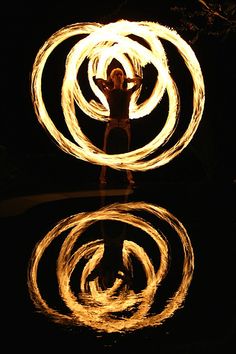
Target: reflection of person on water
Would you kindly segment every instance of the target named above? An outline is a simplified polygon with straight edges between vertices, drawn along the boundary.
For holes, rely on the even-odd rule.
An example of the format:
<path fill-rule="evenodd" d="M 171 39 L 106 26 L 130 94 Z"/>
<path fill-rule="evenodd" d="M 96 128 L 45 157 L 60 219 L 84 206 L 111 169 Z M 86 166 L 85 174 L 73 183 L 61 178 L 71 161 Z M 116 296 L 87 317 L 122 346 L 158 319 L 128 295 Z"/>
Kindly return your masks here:
<path fill-rule="evenodd" d="M 131 281 L 132 275 L 128 269 L 125 266 L 123 262 L 123 245 L 126 234 L 126 224 L 113 221 L 111 222 L 107 221 L 105 222 L 103 221 L 101 225 L 104 239 L 104 250 L 103 255 L 99 263 L 94 270 L 90 273 L 88 277 L 88 281 L 91 281 L 98 277 L 99 283 L 103 290 L 112 287 L 114 283 L 117 278 L 123 279 L 122 285 L 127 284 L 131 285 Z"/>
<path fill-rule="evenodd" d="M 125 265 L 123 259 L 123 255 L 124 241 L 126 238 L 128 230 L 128 225 L 124 222 L 112 220 L 101 220 L 100 225 L 100 231 L 103 238 L 104 244 L 104 249 L 102 257 L 97 265 L 94 270 L 90 273 L 88 277 L 88 281 L 93 280 L 98 277 L 99 283 L 102 288 L 105 289 L 112 287 L 116 279 L 122 279 L 123 281 L 121 286 L 125 284 L 130 285 L 132 284 L 132 266 L 129 270 Z M 132 186 L 128 185 L 126 189 L 122 195 L 121 194 L 122 202 L 128 202 L 128 197 L 132 190 Z M 103 194 L 104 188 L 101 184 L 101 208 L 107 204 L 105 194 Z"/>
<path fill-rule="evenodd" d="M 130 129 L 129 110 L 130 100 L 133 93 L 135 91 L 139 88 L 142 82 L 142 78 L 136 75 L 134 78 L 127 78 L 124 73 L 122 69 L 116 68 L 111 71 L 109 79 L 105 80 L 100 78 L 94 78 L 94 80 L 97 85 L 104 94 L 107 100 L 109 107 L 110 114 L 109 115 L 109 120 L 105 131 L 103 148 L 104 152 L 108 153 L 108 138 L 110 138 L 111 132 L 115 129 L 120 129 L 126 133 L 127 143 L 127 152 L 130 148 L 131 133 Z M 106 166 L 102 166 L 100 177 L 100 183 L 106 183 Z M 131 171 L 127 170 L 127 178 L 129 183 L 132 184 L 134 183 Z M 127 83 L 135 83 L 131 88 L 127 88 Z"/>

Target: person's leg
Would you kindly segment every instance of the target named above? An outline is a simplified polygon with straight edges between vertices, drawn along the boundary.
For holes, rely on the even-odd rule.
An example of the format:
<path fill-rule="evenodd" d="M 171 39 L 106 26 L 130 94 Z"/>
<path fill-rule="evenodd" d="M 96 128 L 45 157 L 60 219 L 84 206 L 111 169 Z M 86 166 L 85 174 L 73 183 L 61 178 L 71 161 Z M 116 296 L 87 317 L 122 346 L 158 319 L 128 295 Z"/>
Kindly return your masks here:
<path fill-rule="evenodd" d="M 130 170 L 126 170 L 127 177 L 129 184 L 135 184 L 135 182 L 133 178 L 132 172 Z"/>
<path fill-rule="evenodd" d="M 106 166 L 103 165 L 101 168 L 101 171 L 99 179 L 101 184 L 105 184 L 107 183 L 106 180 Z"/>
<path fill-rule="evenodd" d="M 131 134 L 130 124 L 131 123 L 129 123 L 126 128 L 127 135 L 128 141 L 128 151 L 130 151 Z M 134 181 L 132 172 L 130 170 L 126 170 L 127 177 L 129 184 L 133 184 L 135 183 Z"/>
<path fill-rule="evenodd" d="M 101 184 L 106 184 L 106 175 L 107 167 L 106 165 L 102 165 L 99 179 Z M 106 154 L 107 150 L 107 142 L 108 136 L 110 132 L 110 128 L 108 124 L 105 130 L 103 146 L 103 150 Z"/>

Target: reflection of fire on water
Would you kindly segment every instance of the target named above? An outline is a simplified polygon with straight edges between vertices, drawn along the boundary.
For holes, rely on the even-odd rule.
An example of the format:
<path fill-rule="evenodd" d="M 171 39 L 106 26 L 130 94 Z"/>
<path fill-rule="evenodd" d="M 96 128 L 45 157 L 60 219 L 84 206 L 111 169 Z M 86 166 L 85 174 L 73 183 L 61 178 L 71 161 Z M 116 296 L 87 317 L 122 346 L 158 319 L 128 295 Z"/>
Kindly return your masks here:
<path fill-rule="evenodd" d="M 87 326 L 97 331 L 110 332 L 131 331 L 145 327 L 161 325 L 165 320 L 173 315 L 176 310 L 180 308 L 187 294 L 192 278 L 194 267 L 194 255 L 190 240 L 186 230 L 179 220 L 169 212 L 163 208 L 155 205 L 142 202 L 130 202 L 126 203 L 116 203 L 101 208 L 97 211 L 76 214 L 62 220 L 36 245 L 29 263 L 28 274 L 28 284 L 30 296 L 36 308 L 47 315 L 55 322 L 77 326 Z M 89 276 L 98 265 L 103 256 L 104 246 L 104 241 L 99 239 L 85 243 L 76 248 L 76 243 L 88 227 L 97 222 L 106 220 L 122 222 L 145 233 L 157 247 L 156 257 L 159 257 L 157 268 L 142 246 L 130 240 L 124 239 L 122 254 L 124 267 L 130 275 L 135 274 L 135 267 L 132 263 L 133 256 L 141 264 L 146 280 L 145 286 L 137 292 L 126 278 L 118 275 L 111 287 L 105 288 L 100 286 L 99 277 L 90 280 Z M 178 288 L 167 301 L 163 309 L 156 313 L 150 310 L 157 297 L 157 291 L 168 273 L 170 257 L 169 243 L 164 233 L 154 228 L 152 224 L 137 216 L 137 212 L 145 212 L 168 225 L 174 233 L 182 246 L 183 262 L 183 268 Z M 68 233 L 63 242 L 58 255 L 56 271 L 59 293 L 68 311 L 64 314 L 48 305 L 44 299 L 39 288 L 38 281 L 39 264 L 46 250 L 57 237 L 62 237 L 62 233 Z M 71 279 L 81 261 L 84 265 L 79 280 L 79 287 L 76 292 L 71 289 Z"/>

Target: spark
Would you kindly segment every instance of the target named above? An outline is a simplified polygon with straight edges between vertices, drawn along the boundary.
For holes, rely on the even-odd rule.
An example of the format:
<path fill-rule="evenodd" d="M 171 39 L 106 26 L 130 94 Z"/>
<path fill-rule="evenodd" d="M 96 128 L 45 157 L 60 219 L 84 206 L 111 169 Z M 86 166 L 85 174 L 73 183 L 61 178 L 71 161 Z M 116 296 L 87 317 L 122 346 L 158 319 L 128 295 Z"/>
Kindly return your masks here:
<path fill-rule="evenodd" d="M 103 207 L 96 211 L 84 212 L 73 215 L 62 220 L 37 243 L 32 253 L 28 268 L 28 286 L 30 296 L 36 308 L 57 323 L 75 326 L 87 326 L 95 330 L 108 333 L 137 330 L 141 328 L 160 325 L 181 307 L 185 299 L 192 279 L 194 268 L 194 255 L 189 236 L 183 224 L 172 214 L 162 207 L 148 203 L 140 202 L 130 202 L 126 203 L 116 203 Z M 100 286 L 97 278 L 91 281 L 88 277 L 91 271 L 95 269 L 103 255 L 104 245 L 103 240 L 99 238 L 76 247 L 76 242 L 90 225 L 102 220 L 116 220 L 130 225 L 141 230 L 154 241 L 159 251 L 156 256 L 160 258 L 159 267 L 154 266 L 145 249 L 136 242 L 125 239 L 123 249 L 123 261 L 126 268 L 130 271 L 132 266 L 131 255 L 137 258 L 142 265 L 146 279 L 146 285 L 139 292 L 135 292 L 125 279 L 117 278 L 112 286 L 104 290 Z M 166 306 L 157 313 L 150 312 L 151 307 L 156 298 L 156 294 L 168 272 L 168 264 L 170 260 L 169 247 L 166 235 L 153 227 L 151 223 L 136 215 L 137 211 L 146 212 L 168 224 L 181 243 L 183 251 L 183 266 L 181 278 L 178 288 L 166 302 Z M 67 234 L 62 244 L 57 260 L 56 270 L 59 293 L 70 313 L 63 313 L 51 307 L 43 297 L 38 284 L 38 274 L 40 261 L 48 248 L 55 239 L 62 237 L 63 232 Z M 82 259 L 87 261 L 82 271 L 77 293 L 71 289 L 71 276 Z"/>
<path fill-rule="evenodd" d="M 105 165 L 118 170 L 127 169 L 137 171 L 144 171 L 157 168 L 167 163 L 178 155 L 188 145 L 196 131 L 202 117 L 205 99 L 205 91 L 203 78 L 200 66 L 195 54 L 189 45 L 179 35 L 176 31 L 160 24 L 146 21 L 132 22 L 125 20 L 120 20 L 116 22 L 104 25 L 97 23 L 77 23 L 64 27 L 53 34 L 39 50 L 33 65 L 31 81 L 31 93 L 34 109 L 39 122 L 50 134 L 61 149 L 77 158 L 94 164 Z M 137 104 L 141 88 L 134 93 L 130 105 L 130 119 L 136 119 L 149 115 L 160 102 L 166 91 L 169 99 L 169 108 L 164 126 L 157 136 L 144 146 L 121 154 L 107 154 L 93 144 L 87 136 L 81 131 L 76 113 L 75 104 L 90 118 L 100 121 L 109 121 L 109 110 L 105 98 L 93 81 L 93 76 L 101 77 L 106 79 L 107 69 L 113 59 L 119 60 L 127 76 L 132 77 L 136 72 L 142 77 L 145 66 L 150 63 L 156 68 L 157 72 L 156 82 L 150 95 L 144 102 Z M 66 124 L 73 140 L 68 139 L 58 130 L 50 117 L 43 100 L 42 87 L 42 76 L 48 58 L 56 47 L 68 38 L 82 34 L 87 36 L 76 43 L 69 52 L 65 64 L 65 73 L 61 90 L 61 104 Z M 170 74 L 166 54 L 161 40 L 168 41 L 175 46 L 182 57 L 189 71 L 193 81 L 193 109 L 187 129 L 175 144 L 148 160 L 148 156 L 155 152 L 169 141 L 175 130 L 179 116 L 179 110 L 180 104 L 177 86 Z M 88 102 L 83 95 L 77 77 L 80 68 L 85 59 L 88 59 L 88 78 L 91 89 L 100 102 L 93 100 Z M 147 46 L 142 45 L 137 41 L 132 39 L 130 35 L 134 35 L 141 38 L 146 42 Z"/>

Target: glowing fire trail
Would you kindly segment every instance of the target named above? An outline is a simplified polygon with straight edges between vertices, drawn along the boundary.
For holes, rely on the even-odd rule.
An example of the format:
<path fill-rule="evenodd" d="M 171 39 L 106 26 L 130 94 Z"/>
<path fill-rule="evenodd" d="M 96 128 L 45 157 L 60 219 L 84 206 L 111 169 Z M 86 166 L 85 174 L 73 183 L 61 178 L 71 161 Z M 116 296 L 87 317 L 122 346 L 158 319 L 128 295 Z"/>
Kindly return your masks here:
<path fill-rule="evenodd" d="M 94 164 L 106 165 L 116 169 L 126 169 L 143 171 L 156 168 L 167 163 L 179 154 L 188 145 L 199 125 L 203 112 L 205 97 L 204 81 L 199 63 L 192 49 L 174 30 L 156 23 L 144 21 L 138 22 L 130 22 L 123 19 L 114 23 L 103 25 L 96 23 L 78 23 L 62 28 L 51 36 L 40 49 L 37 55 L 33 66 L 31 91 L 35 112 L 40 123 L 52 136 L 62 150 L 78 158 Z M 103 121 L 108 120 L 109 113 L 107 103 L 104 97 L 92 80 L 94 75 L 106 78 L 108 66 L 115 57 L 120 62 L 124 69 L 127 76 L 132 77 L 135 71 L 142 76 L 143 69 L 147 63 L 152 63 L 158 73 L 156 82 L 150 97 L 140 104 L 136 104 L 141 90 L 135 93 L 132 99 L 130 107 L 130 118 L 135 119 L 148 115 L 159 103 L 166 90 L 169 98 L 169 110 L 164 127 L 154 139 L 144 146 L 126 153 L 110 155 L 105 153 L 95 146 L 91 142 L 83 133 L 80 128 L 75 113 L 75 102 L 89 117 Z M 44 67 L 49 56 L 58 45 L 68 38 L 79 34 L 88 34 L 85 38 L 81 39 L 70 51 L 66 60 L 65 71 L 61 94 L 62 96 L 61 103 L 67 126 L 76 144 L 65 137 L 56 127 L 50 117 L 44 104 L 41 84 Z M 144 160 L 152 153 L 157 151 L 159 147 L 164 146 L 171 137 L 176 127 L 179 114 L 179 99 L 178 90 L 175 83 L 171 78 L 164 49 L 159 38 L 169 41 L 177 48 L 189 71 L 193 81 L 193 111 L 188 127 L 179 140 L 171 147 L 150 160 Z M 78 72 L 85 58 L 89 59 L 88 66 L 88 77 L 91 88 L 101 103 L 94 101 L 87 102 L 82 93 L 77 78 Z M 149 49 L 130 38 L 132 34 L 144 39 L 148 45 Z"/>
<path fill-rule="evenodd" d="M 97 331 L 110 332 L 131 331 L 145 327 L 161 325 L 165 320 L 173 315 L 176 310 L 180 308 L 187 294 L 192 279 L 194 267 L 194 255 L 190 240 L 186 230 L 180 221 L 173 215 L 165 209 L 156 205 L 142 202 L 130 202 L 121 204 L 117 203 L 106 206 L 97 211 L 80 213 L 64 219 L 60 222 L 36 245 L 29 263 L 28 274 L 28 285 L 31 298 L 37 309 L 44 313 L 56 322 L 78 326 L 87 326 Z M 142 230 L 153 239 L 159 250 L 160 263 L 157 271 L 142 246 L 128 240 L 124 240 L 123 255 L 124 266 L 129 270 L 132 268 L 130 255 L 134 256 L 141 262 L 146 278 L 146 287 L 136 294 L 124 279 L 117 278 L 112 287 L 102 290 L 97 279 L 89 281 L 88 276 L 98 263 L 103 254 L 103 239 L 98 239 L 83 245 L 75 250 L 76 241 L 91 224 L 102 220 L 114 220 L 123 222 Z M 167 274 L 170 257 L 167 239 L 165 235 L 154 229 L 152 225 L 140 217 L 132 214 L 137 211 L 142 211 L 150 213 L 159 219 L 167 223 L 174 231 L 183 246 L 183 264 L 182 277 L 178 288 L 173 295 L 166 303 L 165 308 L 156 314 L 150 314 L 149 310 L 155 298 L 157 291 Z M 60 295 L 71 314 L 63 314 L 50 307 L 42 296 L 38 284 L 38 270 L 40 261 L 46 250 L 55 239 L 61 236 L 63 232 L 68 233 L 61 247 L 57 261 L 57 278 Z M 71 277 L 81 259 L 88 259 L 81 274 L 80 285 L 76 296 L 70 286 Z M 131 316 L 123 315 L 115 316 L 119 312 L 129 312 Z M 123 281 L 124 287 L 120 286 Z"/>

